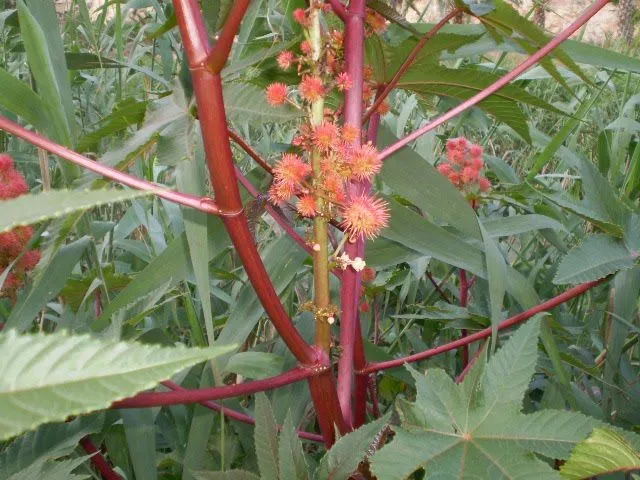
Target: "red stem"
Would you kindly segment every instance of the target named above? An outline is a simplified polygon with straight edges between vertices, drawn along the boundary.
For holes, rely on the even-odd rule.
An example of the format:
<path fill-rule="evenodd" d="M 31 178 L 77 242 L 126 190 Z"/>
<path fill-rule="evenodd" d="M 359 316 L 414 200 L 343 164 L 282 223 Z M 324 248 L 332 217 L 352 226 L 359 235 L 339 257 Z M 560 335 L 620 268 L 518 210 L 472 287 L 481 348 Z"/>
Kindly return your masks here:
<path fill-rule="evenodd" d="M 388 83 L 370 108 L 365 114 L 362 122 L 366 122 L 373 113 L 377 111 L 378 107 L 382 104 L 415 60 L 419 53 L 428 41 L 434 37 L 449 21 L 464 10 L 457 8 L 448 13 L 445 17 L 428 32 L 422 36 L 393 77 Z"/>
<path fill-rule="evenodd" d="M 205 197 L 198 197 L 174 191 L 160 185 L 146 181 L 102 164 L 54 142 L 34 132 L 28 130 L 16 123 L 3 116 L 0 116 L 0 129 L 5 131 L 51 153 L 104 177 L 132 188 L 150 192 L 159 197 L 206 213 L 217 215 L 236 215 L 236 210 L 225 211 L 220 209 L 213 200 Z"/>
<path fill-rule="evenodd" d="M 90 460 L 105 480 L 122 480 L 121 476 L 115 472 L 111 466 L 106 460 L 101 453 L 95 446 L 88 436 L 81 439 L 79 443 L 86 452 L 91 455 Z"/>
<path fill-rule="evenodd" d="M 434 348 L 412 355 L 392 360 L 370 364 L 359 372 L 362 374 L 372 373 L 383 370 L 400 366 L 406 363 L 423 360 L 477 341 L 490 337 L 492 334 L 492 328 L 490 327 L 468 336 Z M 561 294 L 543 303 L 524 312 L 518 314 L 500 323 L 497 330 L 502 330 L 514 326 L 527 320 L 537 314 L 554 308 L 570 300 L 583 294 L 591 289 L 607 280 L 609 276 L 599 280 L 582 284 L 572 288 Z"/>
<path fill-rule="evenodd" d="M 222 399 L 247 395 L 280 387 L 306 379 L 312 376 L 318 375 L 326 369 L 323 365 L 313 367 L 297 367 L 279 375 L 265 379 L 257 380 L 244 383 L 199 389 L 167 392 L 143 392 L 133 397 L 114 402 L 110 409 L 131 408 L 139 408 L 182 404 L 197 403 L 208 400 Z"/>
<path fill-rule="evenodd" d="M 370 387 L 369 382 L 373 381 L 375 386 L 375 377 L 356 374 L 355 383 L 355 391 L 353 411 L 353 424 L 354 428 L 358 428 L 366 422 L 366 406 L 367 392 Z M 366 362 L 360 318 L 358 317 L 356 323 L 355 341 L 354 348 L 354 368 L 356 372 L 360 370 L 366 366 Z M 379 113 L 376 112 L 371 118 L 369 122 L 367 134 L 367 141 L 375 145 L 377 144 L 377 140 L 381 118 Z M 374 311 L 374 343 L 377 338 L 377 312 Z M 375 309 L 375 296 L 372 301 Z M 364 259 L 364 245 L 362 251 Z"/>
<path fill-rule="evenodd" d="M 339 18 L 345 22 L 347 21 L 347 12 L 346 8 L 343 3 L 339 0 L 327 0 L 327 1 L 331 6 L 334 12 Z"/>
<path fill-rule="evenodd" d="M 467 273 L 465 269 L 461 269 L 459 273 L 460 283 L 460 306 L 466 308 L 468 304 L 469 282 L 468 284 Z M 462 357 L 463 368 L 467 367 L 469 363 L 469 349 L 467 344 L 462 347 Z M 462 329 L 462 338 L 466 337 L 468 333 L 466 329 Z"/>
<path fill-rule="evenodd" d="M 342 277 L 341 297 L 340 340 L 341 354 L 338 365 L 338 395 L 343 416 L 347 425 L 352 426 L 352 395 L 357 314 L 361 283 L 361 273 L 351 269 L 346 269 Z M 352 86 L 345 95 L 344 114 L 344 123 L 359 127 L 362 123 L 364 68 L 364 34 L 365 0 L 351 0 L 348 10 L 345 31 L 345 54 L 346 70 L 352 82 Z M 347 243 L 344 250 L 352 259 L 356 257 L 364 258 L 364 240 L 360 239 L 353 243 Z M 370 190 L 369 182 L 351 183 L 348 189 L 349 197 Z M 361 139 L 359 135 L 353 145 L 360 145 Z"/>
<path fill-rule="evenodd" d="M 213 48 L 206 59 L 209 68 L 215 73 L 219 73 L 224 67 L 227 61 L 233 45 L 234 40 L 239 29 L 249 4 L 249 0 L 234 0 L 232 9 L 218 38 Z"/>
<path fill-rule="evenodd" d="M 422 135 L 431 131 L 487 98 L 518 77 L 555 49 L 585 24 L 592 17 L 611 1 L 609 0 L 597 0 L 576 20 L 547 44 L 520 64 L 513 70 L 491 85 L 453 109 L 391 145 L 380 153 L 380 158 L 385 159 Z"/>
<path fill-rule="evenodd" d="M 237 411 L 212 401 L 203 401 L 198 403 L 207 408 L 217 412 L 222 412 L 226 417 L 234 419 L 246 424 L 255 425 L 255 418 L 249 415 Z M 300 430 L 297 430 L 297 433 L 300 438 L 316 442 L 323 442 L 323 438 L 322 435 L 317 434 Z M 187 391 L 184 388 L 172 381 L 166 381 L 161 384 L 170 389 L 176 391 Z M 279 426 L 277 427 L 280 429 L 283 427 Z"/>
<path fill-rule="evenodd" d="M 198 0 L 174 0 L 176 15 L 190 63 L 197 105 L 204 108 L 199 108 L 199 116 L 202 126 L 204 144 L 213 188 L 220 199 L 222 208 L 230 207 L 238 208 L 242 207 L 240 194 L 236 180 L 224 104 L 220 74 L 206 70 L 195 60 L 208 56 L 210 49 L 202 15 L 198 8 Z M 334 443 L 336 425 L 340 432 L 345 432 L 343 419 L 339 412 L 338 398 L 328 357 L 305 342 L 285 310 L 267 273 L 248 226 L 245 213 L 237 216 L 223 218 L 225 226 L 243 264 L 256 293 L 275 327 L 294 356 L 303 364 L 316 366 L 321 364 L 322 374 L 309 380 L 311 394 L 325 442 L 329 446 Z M 235 4 L 231 22 L 234 27 L 225 27 L 224 31 L 231 31 L 241 20 L 237 14 L 240 8 Z M 197 28 L 193 29 L 190 22 L 196 22 Z M 218 66 L 220 61 L 213 58 Z"/>
<path fill-rule="evenodd" d="M 241 211 L 243 207 L 237 182 L 230 143 L 220 75 L 205 68 L 194 59 L 206 58 L 210 49 L 204 22 L 196 0 L 174 0 L 178 22 L 188 56 L 198 108 L 198 114 L 202 127 L 204 145 L 212 184 L 215 194 L 220 198 L 219 205 L 224 211 Z M 230 237 L 241 259 L 250 280 L 261 302 L 279 333 L 296 358 L 303 364 L 314 364 L 316 357 L 315 353 L 298 332 L 281 302 L 264 266 L 249 228 L 246 214 L 242 212 L 232 217 L 222 217 Z M 239 22 L 237 15 L 245 1 L 235 3 L 230 18 L 232 22 Z M 232 31 L 232 27 L 225 27 L 223 33 Z M 198 27 L 193 26 L 194 21 Z"/>

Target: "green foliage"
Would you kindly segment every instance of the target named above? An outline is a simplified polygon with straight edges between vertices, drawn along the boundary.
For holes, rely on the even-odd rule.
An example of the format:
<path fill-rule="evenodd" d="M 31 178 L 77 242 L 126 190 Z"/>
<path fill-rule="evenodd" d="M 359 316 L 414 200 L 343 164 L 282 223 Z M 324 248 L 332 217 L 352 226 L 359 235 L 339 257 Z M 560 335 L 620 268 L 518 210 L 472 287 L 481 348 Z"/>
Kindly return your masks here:
<path fill-rule="evenodd" d="M 558 478 L 557 474 L 548 464 L 531 454 L 535 452 L 548 457 L 567 458 L 572 448 L 592 430 L 596 421 L 574 412 L 542 411 L 526 415 L 522 414 L 522 398 L 528 387 L 537 362 L 537 340 L 541 323 L 534 319 L 518 329 L 486 366 L 481 358 L 461 384 L 456 385 L 446 373 L 438 369 L 429 370 L 423 375 L 410 368 L 416 382 L 417 396 L 415 403 L 400 402 L 398 406 L 402 420 L 400 428 L 394 428 L 395 434 L 393 441 L 372 457 L 372 470 L 378 477 L 387 479 L 404 478 L 417 469 L 425 468 L 426 478 L 436 478 L 445 474 L 463 477 L 496 478 L 513 478 L 525 475 L 534 475 L 538 478 Z"/>
<path fill-rule="evenodd" d="M 7 439 L 46 422 L 62 421 L 69 416 L 107 407 L 114 401 L 130 396 L 138 391 L 153 387 L 158 382 L 187 367 L 225 352 L 225 348 L 205 349 L 167 348 L 93 339 L 88 336 L 72 336 L 62 333 L 47 335 L 17 335 L 12 329 L 0 335 L 0 348 L 3 354 L 0 369 L 2 381 L 0 385 L 1 425 L 0 438 Z"/>
<path fill-rule="evenodd" d="M 628 472 L 640 470 L 640 455 L 623 436 L 609 429 L 595 428 L 590 437 L 580 442 L 576 447 L 567 461 L 560 469 L 562 477 L 573 480 L 582 479 L 619 472 Z"/>

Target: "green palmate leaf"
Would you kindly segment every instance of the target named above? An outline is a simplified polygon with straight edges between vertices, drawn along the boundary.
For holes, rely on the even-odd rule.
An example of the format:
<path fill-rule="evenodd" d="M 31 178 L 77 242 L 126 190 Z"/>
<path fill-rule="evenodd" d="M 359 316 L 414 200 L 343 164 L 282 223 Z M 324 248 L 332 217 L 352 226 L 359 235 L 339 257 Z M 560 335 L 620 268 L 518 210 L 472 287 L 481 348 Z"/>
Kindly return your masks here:
<path fill-rule="evenodd" d="M 366 245 L 367 264 L 372 267 L 382 267 L 394 265 L 404 262 L 408 262 L 416 259 L 425 257 L 425 255 L 417 251 L 407 247 L 399 243 L 383 237 L 379 237 L 372 241 L 368 241 Z"/>
<path fill-rule="evenodd" d="M 267 378 L 278 374 L 283 371 L 284 363 L 284 359 L 281 357 L 272 353 L 264 352 L 239 352 L 230 358 L 225 368 L 226 371 L 238 374 L 248 378 L 257 379 Z"/>
<path fill-rule="evenodd" d="M 583 243 L 569 252 L 563 259 L 559 266 L 554 280 L 555 284 L 576 283 L 581 283 L 596 280 L 622 269 L 632 268 L 638 253 L 630 250 L 624 243 L 603 235 L 593 235 L 585 239 Z"/>
<path fill-rule="evenodd" d="M 355 471 L 359 464 L 364 458 L 364 452 L 367 452 L 375 442 L 381 436 L 389 421 L 391 411 L 389 413 L 374 421 L 364 425 L 357 430 L 340 438 L 333 446 L 323 457 L 320 462 L 314 476 L 315 480 L 338 480 L 348 478 Z"/>
<path fill-rule="evenodd" d="M 2 212 L 0 219 L 0 232 L 8 231 L 20 225 L 27 225 L 64 216 L 71 213 L 85 210 L 110 203 L 120 202 L 143 196 L 150 193 L 133 190 L 102 189 L 100 190 L 76 190 L 72 191 L 66 190 L 54 190 L 40 193 L 23 195 L 13 199 L 0 201 Z"/>
<path fill-rule="evenodd" d="M 190 349 L 183 347 L 169 348 L 131 343 L 99 340 L 86 335 L 72 336 L 61 333 L 51 334 L 19 335 L 10 330 L 0 335 L 0 439 L 4 440 L 44 423 L 64 420 L 71 415 L 76 415 L 107 407 L 114 401 L 130 396 L 142 390 L 152 387 L 180 370 L 223 353 L 229 348 Z"/>
<path fill-rule="evenodd" d="M 563 477 L 572 480 L 580 480 L 610 473 L 640 471 L 640 455 L 623 436 L 611 430 L 600 428 L 595 428 L 591 436 L 578 444 L 565 464 L 561 467 L 560 472 Z"/>
<path fill-rule="evenodd" d="M 290 105 L 274 107 L 267 103 L 264 90 L 249 84 L 233 83 L 224 87 L 225 106 L 229 119 L 233 122 L 245 123 L 249 122 L 253 124 L 258 125 L 265 123 L 272 123 L 285 122 L 297 119 L 302 116 L 304 112 L 300 109 L 296 109 Z"/>
<path fill-rule="evenodd" d="M 483 219 L 482 224 L 487 233 L 494 238 L 516 235 L 542 229 L 566 230 L 562 224 L 551 218 L 543 215 L 535 214 L 529 214 L 527 215 L 519 215 L 507 217 L 489 218 Z"/>
<path fill-rule="evenodd" d="M 260 477 L 264 480 L 278 480 L 280 476 L 278 466 L 278 430 L 273 412 L 270 405 L 269 401 L 264 393 L 261 392 L 255 396 L 255 415 L 256 421 L 254 439 L 257 459 L 260 472 Z"/>
<path fill-rule="evenodd" d="M 578 166 L 582 179 L 582 189 L 584 193 L 584 202 L 587 208 L 595 212 L 601 217 L 612 223 L 620 225 L 624 225 L 630 212 L 624 204 L 618 197 L 610 183 L 605 179 L 596 166 L 589 161 L 582 159 Z"/>
<path fill-rule="evenodd" d="M 32 465 L 36 463 L 52 461 L 71 454 L 77 447 L 79 441 L 84 437 L 102 428 L 103 415 L 92 415 L 77 418 L 67 423 L 42 425 L 37 430 L 22 435 L 9 444 L 0 454 L 0 478 L 6 479 L 15 474 L 23 474 Z M 30 477 L 34 478 L 47 478 L 45 477 Z"/>
<path fill-rule="evenodd" d="M 278 453 L 280 478 L 282 480 L 308 480 L 309 476 L 308 468 L 304 454 L 304 451 L 291 416 L 291 411 L 288 412 L 282 427 L 279 442 L 279 449 Z"/>
<path fill-rule="evenodd" d="M 479 248 L 471 245 L 452 233 L 420 216 L 392 199 L 387 198 L 390 208 L 390 224 L 381 234 L 384 238 L 398 243 L 420 253 L 469 271 L 484 278 L 486 277 L 485 263 L 483 253 Z"/>
<path fill-rule="evenodd" d="M 458 385 L 442 370 L 428 370 L 424 376 L 412 369 L 417 389 L 416 403 L 410 404 L 406 402 L 399 403 L 402 425 L 395 429 L 394 439 L 371 458 L 371 466 L 374 474 L 387 480 L 403 479 L 420 468 L 425 468 L 425 478 L 441 478 L 445 477 L 507 479 L 519 478 L 558 479 L 558 474 L 547 463 L 536 457 L 534 453 L 553 458 L 567 458 L 572 448 L 589 433 L 598 422 L 580 414 L 561 411 L 541 411 L 527 416 L 521 413 L 523 395 L 535 370 L 537 355 L 537 341 L 540 327 L 539 320 L 534 318 L 520 328 L 486 366 L 481 361 L 476 365 L 462 383 Z"/>
<path fill-rule="evenodd" d="M 49 119 L 49 112 L 41 98 L 26 84 L 13 76 L 4 69 L 0 68 L 0 89 L 3 93 L 0 97 L 0 107 L 20 117 L 30 124 L 39 131 L 50 136 L 55 135 L 52 131 L 53 125 Z"/>
<path fill-rule="evenodd" d="M 478 224 L 478 220 L 471 206 L 454 186 L 430 164 L 416 152 L 408 148 L 404 148 L 385 161 L 381 176 L 385 183 L 397 194 L 409 200 L 427 214 L 450 225 L 459 231 L 480 241 L 482 237 Z M 394 143 L 397 139 L 391 133 L 388 128 L 382 127 L 379 133 L 379 144 L 382 146 Z"/>
<path fill-rule="evenodd" d="M 434 63 L 408 72 L 398 83 L 399 87 L 415 92 L 421 95 L 435 95 L 451 97 L 460 100 L 467 100 L 496 81 L 499 77 L 483 70 L 469 68 L 451 69 L 440 66 Z M 563 115 L 564 113 L 546 102 L 513 85 L 508 85 L 500 90 L 490 97 L 478 103 L 478 107 L 483 109 L 511 127 L 526 141 L 531 142 L 531 138 L 526 117 L 516 103 L 519 102 L 544 109 L 551 112 Z"/>

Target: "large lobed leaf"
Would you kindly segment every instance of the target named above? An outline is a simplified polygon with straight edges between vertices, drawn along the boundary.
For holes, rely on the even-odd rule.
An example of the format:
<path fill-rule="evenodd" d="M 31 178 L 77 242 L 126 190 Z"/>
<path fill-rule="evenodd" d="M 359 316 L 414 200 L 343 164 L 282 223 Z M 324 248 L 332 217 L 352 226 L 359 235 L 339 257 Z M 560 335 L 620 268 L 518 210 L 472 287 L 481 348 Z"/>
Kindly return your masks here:
<path fill-rule="evenodd" d="M 142 390 L 150 388 L 178 371 L 226 352 L 230 348 L 222 347 L 202 349 L 191 349 L 181 346 L 170 348 L 123 342 L 100 340 L 86 335 L 72 336 L 61 333 L 48 335 L 40 334 L 19 336 L 14 330 L 0 334 L 0 441 L 9 438 L 44 423 L 64 420 L 70 416 L 108 407 L 112 402 L 132 395 Z"/>
<path fill-rule="evenodd" d="M 572 448 L 589 433 L 598 422 L 581 414 L 568 412 L 548 410 L 526 415 L 521 413 L 523 396 L 535 371 L 540 320 L 536 317 L 520 328 L 486 366 L 482 360 L 477 363 L 459 386 L 441 369 L 428 370 L 424 376 L 412 369 L 417 389 L 416 403 L 400 403 L 401 427 L 395 429 L 395 439 L 373 456 L 371 461 L 374 474 L 387 480 L 402 479 L 421 468 L 425 468 L 426 478 L 506 478 L 556 479 L 560 476 L 548 464 L 533 454 L 539 454 L 554 458 L 567 458 Z"/>

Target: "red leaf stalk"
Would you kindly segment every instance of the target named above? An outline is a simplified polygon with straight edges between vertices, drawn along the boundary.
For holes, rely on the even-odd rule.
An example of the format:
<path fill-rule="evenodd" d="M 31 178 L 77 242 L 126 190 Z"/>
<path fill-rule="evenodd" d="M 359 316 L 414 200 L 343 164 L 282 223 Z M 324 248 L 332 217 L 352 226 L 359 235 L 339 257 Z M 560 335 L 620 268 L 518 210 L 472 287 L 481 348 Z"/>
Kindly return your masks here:
<path fill-rule="evenodd" d="M 160 185 L 146 181 L 102 164 L 52 141 L 36 133 L 32 132 L 3 116 L 0 116 L 0 129 L 5 131 L 51 153 L 104 177 L 132 188 L 150 192 L 163 199 L 207 213 L 217 215 L 235 214 L 234 210 L 227 212 L 220 209 L 213 200 L 205 197 L 199 197 L 174 191 Z"/>
<path fill-rule="evenodd" d="M 374 103 L 366 113 L 363 118 L 363 122 L 366 122 L 371 116 L 386 99 L 391 92 L 396 86 L 402 77 L 413 63 L 420 52 L 427 42 L 431 39 L 453 18 L 463 11 L 460 9 L 454 9 L 447 14 L 443 19 L 424 35 L 420 39 L 404 61 L 398 70 L 376 99 Z"/>
<path fill-rule="evenodd" d="M 347 20 L 347 12 L 346 8 L 343 3 L 339 0 L 327 0 L 328 2 L 331 6 L 335 14 L 342 20 L 346 22 Z"/>
<path fill-rule="evenodd" d="M 237 411 L 212 401 L 203 401 L 198 403 L 207 408 L 217 412 L 222 412 L 225 416 L 247 424 L 254 425 L 256 421 L 254 417 Z M 311 441 L 318 442 L 323 442 L 324 440 L 322 435 L 317 434 L 300 430 L 296 431 L 300 438 Z M 184 388 L 172 381 L 166 381 L 161 383 L 166 387 L 175 391 L 187 391 Z M 281 425 L 277 427 L 281 430 Z"/>
<path fill-rule="evenodd" d="M 297 367 L 279 375 L 265 379 L 257 380 L 244 383 L 199 389 L 167 392 L 149 392 L 141 393 L 133 397 L 115 402 L 111 405 L 110 409 L 125 408 L 139 408 L 193 403 L 198 403 L 203 401 L 237 397 L 277 388 L 318 375 L 328 368 L 321 366 L 319 367 Z"/>
<path fill-rule="evenodd" d="M 490 327 L 468 336 L 434 348 L 412 355 L 392 360 L 370 364 L 359 373 L 363 374 L 372 373 L 387 369 L 401 366 L 407 363 L 426 359 L 489 337 L 492 335 L 492 328 Z M 539 313 L 552 309 L 574 298 L 584 294 L 591 289 L 607 280 L 609 276 L 599 280 L 582 284 L 572 288 L 561 294 L 543 303 L 524 312 L 522 312 L 500 323 L 497 330 L 503 330 L 523 322 Z"/>
<path fill-rule="evenodd" d="M 559 46 L 586 23 L 592 17 L 608 4 L 611 0 L 597 0 L 576 20 L 547 44 L 520 64 L 516 68 L 488 87 L 456 107 L 388 147 L 380 153 L 380 158 L 385 159 L 422 135 L 431 131 L 484 100 L 514 80 Z"/>
<path fill-rule="evenodd" d="M 341 296 L 340 345 L 342 351 L 338 366 L 338 394 L 343 416 L 347 425 L 352 426 L 352 395 L 354 364 L 354 348 L 356 333 L 357 312 L 361 283 L 361 273 L 351 269 L 346 269 L 342 277 Z M 344 125 L 360 126 L 362 122 L 364 67 L 364 21 L 366 4 L 365 0 L 352 0 L 348 8 L 345 32 L 345 54 L 346 70 L 352 82 L 352 88 L 346 92 L 344 110 Z M 364 239 L 360 239 L 353 243 L 346 243 L 345 252 L 352 258 L 364 258 Z M 364 191 L 368 191 L 370 187 L 369 182 L 350 183 L 348 194 L 352 197 Z M 361 140 L 359 135 L 354 142 L 358 146 Z"/>
<path fill-rule="evenodd" d="M 88 436 L 81 439 L 79 443 L 86 452 L 91 455 L 90 460 L 105 480 L 122 480 L 121 476 L 117 474 L 101 453 L 95 446 Z"/>
<path fill-rule="evenodd" d="M 228 129 L 228 133 L 231 139 L 239 146 L 257 163 L 266 171 L 271 175 L 273 175 L 273 169 L 269 163 L 243 138 L 241 136 L 231 129 Z"/>

